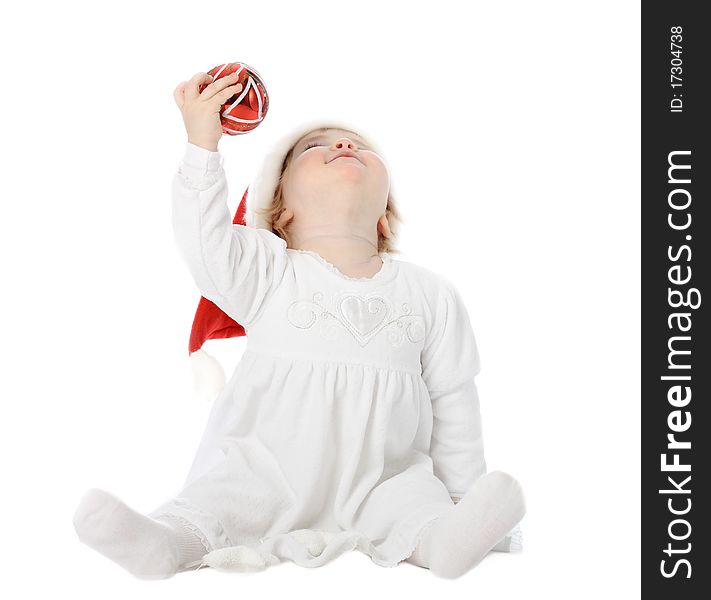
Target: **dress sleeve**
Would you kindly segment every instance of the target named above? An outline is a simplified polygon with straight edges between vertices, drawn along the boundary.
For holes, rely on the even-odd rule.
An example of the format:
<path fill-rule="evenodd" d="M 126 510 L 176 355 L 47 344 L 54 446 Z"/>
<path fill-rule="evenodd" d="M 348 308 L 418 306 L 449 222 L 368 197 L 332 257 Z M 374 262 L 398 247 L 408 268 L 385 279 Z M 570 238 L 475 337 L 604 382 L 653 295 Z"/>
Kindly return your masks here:
<path fill-rule="evenodd" d="M 283 277 L 288 263 L 285 241 L 270 231 L 234 224 L 226 203 L 228 188 L 221 155 L 188 142 L 185 154 L 174 177 L 172 187 L 172 216 L 174 235 L 178 248 L 203 296 L 213 302 L 224 312 L 247 328 L 259 315 L 264 304 Z"/>
<path fill-rule="evenodd" d="M 433 461 L 434 474 L 443 482 L 455 502 L 464 495 L 478 478 L 486 473 L 479 400 L 475 380 L 480 368 L 479 354 L 467 311 L 457 290 L 452 285 L 445 285 L 437 300 L 436 311 L 421 354 L 422 376 L 431 397 L 433 416 L 433 428 L 430 447 L 430 455 Z"/>

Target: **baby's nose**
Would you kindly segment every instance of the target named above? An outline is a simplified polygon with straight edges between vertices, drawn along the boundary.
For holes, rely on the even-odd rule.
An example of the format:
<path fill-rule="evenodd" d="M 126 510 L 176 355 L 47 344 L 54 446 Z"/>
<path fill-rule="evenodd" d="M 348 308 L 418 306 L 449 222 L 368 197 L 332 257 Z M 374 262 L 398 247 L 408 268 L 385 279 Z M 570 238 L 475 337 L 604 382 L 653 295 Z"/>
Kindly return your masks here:
<path fill-rule="evenodd" d="M 355 148 L 355 144 L 350 140 L 347 138 L 341 138 L 334 143 L 334 147 L 337 149 L 341 149 L 346 148 L 353 150 Z"/>

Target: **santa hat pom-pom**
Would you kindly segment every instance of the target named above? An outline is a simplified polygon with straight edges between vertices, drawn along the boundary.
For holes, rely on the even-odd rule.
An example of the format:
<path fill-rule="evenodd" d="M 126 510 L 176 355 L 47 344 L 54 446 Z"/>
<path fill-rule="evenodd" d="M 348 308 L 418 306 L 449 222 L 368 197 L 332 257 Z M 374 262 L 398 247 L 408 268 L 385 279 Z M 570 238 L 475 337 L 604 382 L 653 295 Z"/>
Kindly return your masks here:
<path fill-rule="evenodd" d="M 212 402 L 217 396 L 224 389 L 226 381 L 224 370 L 218 361 L 201 348 L 190 354 L 190 359 L 193 375 L 194 389 L 196 396 L 207 402 Z"/>

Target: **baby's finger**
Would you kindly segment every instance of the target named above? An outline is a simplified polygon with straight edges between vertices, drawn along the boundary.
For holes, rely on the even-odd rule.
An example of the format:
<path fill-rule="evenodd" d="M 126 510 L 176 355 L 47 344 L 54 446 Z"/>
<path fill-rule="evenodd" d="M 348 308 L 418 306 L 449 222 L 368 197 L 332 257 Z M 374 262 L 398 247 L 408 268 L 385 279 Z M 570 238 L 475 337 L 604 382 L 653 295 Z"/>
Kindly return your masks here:
<path fill-rule="evenodd" d="M 209 100 L 217 94 L 229 86 L 234 86 L 238 80 L 238 73 L 233 73 L 214 81 L 203 90 L 201 97 L 206 100 Z"/>
<path fill-rule="evenodd" d="M 214 95 L 212 99 L 215 103 L 215 110 L 218 110 L 220 106 L 221 106 L 234 95 L 242 91 L 243 87 L 242 84 L 237 84 L 232 86 L 227 87 Z"/>
<path fill-rule="evenodd" d="M 187 83 L 184 96 L 186 101 L 192 100 L 200 96 L 199 90 L 200 84 L 212 82 L 212 77 L 206 73 L 202 72 L 197 72 Z"/>
<path fill-rule="evenodd" d="M 184 98 L 185 88 L 187 82 L 182 82 L 175 88 L 174 93 L 174 98 L 176 103 L 181 110 L 185 100 Z"/>

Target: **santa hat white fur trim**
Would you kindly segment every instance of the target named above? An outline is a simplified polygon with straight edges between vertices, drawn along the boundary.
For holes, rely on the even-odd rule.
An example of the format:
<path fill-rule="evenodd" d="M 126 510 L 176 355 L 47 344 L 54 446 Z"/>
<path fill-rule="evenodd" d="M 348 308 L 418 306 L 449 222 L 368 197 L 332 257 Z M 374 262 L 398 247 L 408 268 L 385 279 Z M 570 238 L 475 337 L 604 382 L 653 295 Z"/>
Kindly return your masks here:
<path fill-rule="evenodd" d="M 222 367 L 218 361 L 201 348 L 190 354 L 190 361 L 193 377 L 195 396 L 207 402 L 212 402 L 221 392 L 224 388 L 226 383 L 225 373 Z"/>
<path fill-rule="evenodd" d="M 331 128 L 347 130 L 358 134 L 367 142 L 371 149 L 381 157 L 385 163 L 390 180 L 390 192 L 391 204 L 395 204 L 392 178 L 385 155 L 363 128 L 337 118 L 319 118 L 306 121 L 297 126 L 279 139 L 267 153 L 256 176 L 248 188 L 247 207 L 245 219 L 247 225 L 254 228 L 261 228 L 272 231 L 271 225 L 264 216 L 256 214 L 256 209 L 266 209 L 271 206 L 281 173 L 281 169 L 286 155 L 291 148 L 301 137 L 314 130 L 322 128 Z M 396 224 L 392 222 L 391 227 L 392 234 L 396 235 Z"/>

